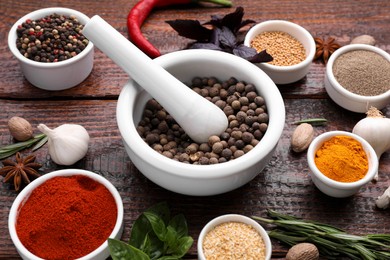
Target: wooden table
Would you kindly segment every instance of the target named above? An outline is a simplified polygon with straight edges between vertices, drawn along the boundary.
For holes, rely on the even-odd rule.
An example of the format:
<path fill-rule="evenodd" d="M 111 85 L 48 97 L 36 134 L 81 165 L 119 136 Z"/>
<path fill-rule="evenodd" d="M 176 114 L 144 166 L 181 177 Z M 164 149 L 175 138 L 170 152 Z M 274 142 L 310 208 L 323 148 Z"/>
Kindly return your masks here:
<path fill-rule="evenodd" d="M 97 49 L 95 55 L 94 68 L 90 76 L 78 86 L 65 91 L 51 92 L 42 90 L 32 86 L 24 79 L 18 63 L 9 50 L 7 44 L 8 31 L 16 20 L 27 13 L 40 8 L 59 6 L 77 9 L 90 17 L 97 13 L 127 37 L 126 19 L 128 12 L 137 1 L 133 0 L 110 1 L 106 0 L 90 1 L 59 0 L 55 2 L 26 0 L 22 1 L 2 0 L 0 4 L 0 104 L 2 112 L 0 116 L 0 144 L 5 145 L 13 142 L 7 128 L 7 120 L 13 116 L 22 116 L 31 122 L 35 128 L 40 122 L 55 127 L 68 122 L 84 125 L 92 138 L 87 156 L 71 167 L 91 170 L 107 178 L 117 187 L 123 199 L 125 211 L 125 230 L 122 238 L 127 241 L 134 220 L 148 207 L 158 202 L 167 201 L 173 213 L 184 213 L 188 222 L 190 235 L 194 237 L 195 242 L 186 258 L 196 259 L 196 241 L 202 227 L 214 217 L 229 213 L 264 216 L 266 209 L 272 209 L 307 219 L 325 222 L 340 227 L 353 234 L 390 233 L 390 210 L 377 210 L 374 204 L 375 199 L 390 185 L 390 156 L 387 152 L 381 157 L 379 172 L 380 178 L 377 183 L 370 183 L 354 196 L 346 199 L 335 199 L 322 194 L 311 182 L 305 153 L 295 154 L 290 151 L 290 138 L 295 126 L 291 123 L 304 118 L 325 117 L 328 121 L 328 125 L 315 128 L 316 134 L 332 130 L 352 131 L 353 125 L 365 115 L 350 112 L 338 106 L 328 97 L 324 87 L 324 64 L 315 61 L 307 77 L 293 84 L 278 86 L 284 98 L 286 109 L 286 121 L 284 131 L 271 162 L 253 181 L 238 189 L 222 195 L 203 197 L 195 197 L 176 194 L 159 187 L 144 177 L 134 166 L 125 152 L 116 123 L 115 112 L 118 95 L 129 77 L 106 56 Z M 213 13 L 223 15 L 233 11 L 238 6 L 244 7 L 246 19 L 252 19 L 258 22 L 273 19 L 285 19 L 299 24 L 311 32 L 313 36 L 334 37 L 342 46 L 358 35 L 369 34 L 376 38 L 378 47 L 390 52 L 390 2 L 386 0 L 371 1 L 359 0 L 346 0 L 341 2 L 336 0 L 297 0 L 287 1 L 233 0 L 234 8 L 220 8 L 208 6 L 178 6 L 155 10 L 143 26 L 142 31 L 163 54 L 185 48 L 188 41 L 176 33 L 165 21 L 178 18 L 197 19 L 203 22 L 208 21 Z M 7 224 L 10 207 L 17 194 L 10 185 L 0 182 L 0 259 L 18 259 L 18 255 L 9 236 Z M 36 152 L 37 160 L 45 165 L 41 168 L 43 173 L 65 168 L 52 162 L 45 146 Z M 287 248 L 274 241 L 273 259 L 283 258 Z M 382 111 L 389 117 L 389 106 Z"/>

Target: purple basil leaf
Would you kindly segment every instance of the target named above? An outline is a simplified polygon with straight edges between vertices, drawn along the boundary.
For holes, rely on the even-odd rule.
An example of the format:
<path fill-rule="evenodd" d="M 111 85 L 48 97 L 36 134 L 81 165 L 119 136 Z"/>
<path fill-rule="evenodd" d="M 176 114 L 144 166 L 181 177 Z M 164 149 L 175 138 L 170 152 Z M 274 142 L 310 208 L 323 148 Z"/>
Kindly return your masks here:
<path fill-rule="evenodd" d="M 222 50 L 219 46 L 212 43 L 196 43 L 192 44 L 190 48 L 193 49 L 201 49 L 218 50 L 218 51 Z"/>
<path fill-rule="evenodd" d="M 269 62 L 273 60 L 273 57 L 264 50 L 263 50 L 247 60 L 251 62 L 253 63 L 256 63 Z"/>
<path fill-rule="evenodd" d="M 256 21 L 248 19 L 247 19 L 243 21 L 242 21 L 240 25 L 240 28 L 237 29 L 239 29 L 249 24 L 256 23 Z"/>
<path fill-rule="evenodd" d="M 178 20 L 174 20 L 166 21 L 174 30 L 178 32 L 179 35 L 187 38 L 195 40 L 205 42 L 203 41 L 208 41 L 213 31 L 201 25 L 199 21 L 195 20 L 182 20 L 176 19 Z"/>
<path fill-rule="evenodd" d="M 237 40 L 236 42 L 236 37 L 232 31 L 228 28 L 226 27 L 222 27 L 222 28 L 220 31 L 219 37 L 219 41 L 223 47 L 233 48 L 236 46 Z"/>
<path fill-rule="evenodd" d="M 213 28 L 210 39 L 209 38 L 209 42 L 219 46 L 220 45 L 220 41 L 221 29 L 216 27 L 214 28 Z"/>
<path fill-rule="evenodd" d="M 266 50 L 264 50 L 259 53 L 253 48 L 240 44 L 242 45 L 235 46 L 237 47 L 233 49 L 233 54 L 235 54 L 235 55 L 243 58 L 246 59 L 251 62 L 255 63 L 268 62 L 273 60 L 272 56 L 267 53 Z"/>
<path fill-rule="evenodd" d="M 235 55 L 243 58 L 246 59 L 250 58 L 257 54 L 257 51 L 254 49 L 250 47 L 243 45 L 245 44 L 241 44 L 237 46 L 233 49 L 233 54 L 235 54 Z"/>
<path fill-rule="evenodd" d="M 226 26 L 227 27 L 233 32 L 237 32 L 241 26 L 242 19 L 244 15 L 244 11 L 243 7 L 237 7 L 235 11 L 236 12 L 230 13 L 224 16 L 221 22 L 222 24 L 222 26 Z"/>

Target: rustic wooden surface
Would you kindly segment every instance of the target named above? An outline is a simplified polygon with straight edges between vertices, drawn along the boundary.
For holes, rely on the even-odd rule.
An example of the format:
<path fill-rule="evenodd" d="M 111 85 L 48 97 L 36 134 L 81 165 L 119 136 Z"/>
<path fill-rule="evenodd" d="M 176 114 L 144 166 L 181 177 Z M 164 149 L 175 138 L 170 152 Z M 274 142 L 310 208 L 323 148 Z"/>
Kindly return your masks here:
<path fill-rule="evenodd" d="M 326 126 L 316 127 L 316 134 L 332 130 L 342 130 L 351 131 L 355 123 L 365 115 L 344 110 L 329 99 L 324 88 L 324 64 L 315 61 L 306 78 L 286 86 L 278 86 L 284 98 L 286 109 L 286 121 L 284 131 L 272 160 L 260 175 L 245 186 L 225 194 L 207 197 L 195 197 L 180 195 L 163 189 L 146 179 L 134 166 L 125 152 L 116 123 L 115 110 L 118 94 L 129 77 L 100 51 L 96 50 L 94 68 L 90 76 L 78 86 L 68 90 L 53 92 L 45 91 L 32 86 L 24 79 L 17 61 L 12 55 L 7 46 L 8 31 L 16 20 L 27 13 L 40 8 L 56 6 L 73 8 L 90 16 L 98 14 L 126 36 L 126 19 L 128 11 L 135 5 L 135 0 L 110 1 L 106 0 L 92 1 L 61 0 L 55 1 L 23 1 L 1 0 L 0 7 L 0 104 L 2 112 L 0 116 L 0 145 L 13 143 L 6 126 L 8 118 L 17 115 L 28 119 L 34 127 L 41 122 L 53 127 L 65 123 L 75 123 L 84 125 L 92 137 L 87 157 L 70 167 L 91 170 L 109 179 L 118 189 L 123 199 L 125 210 L 125 230 L 122 238 L 127 241 L 133 221 L 148 207 L 160 201 L 167 201 L 174 213 L 184 213 L 188 221 L 190 235 L 196 239 L 186 259 L 196 259 L 196 241 L 202 227 L 215 216 L 230 213 L 265 216 L 265 209 L 272 209 L 304 218 L 328 223 L 340 227 L 353 234 L 390 233 L 390 211 L 375 209 L 374 200 L 390 185 L 390 155 L 386 152 L 380 160 L 379 183 L 370 183 L 355 196 L 345 199 L 330 198 L 317 190 L 308 175 L 308 167 L 305 153 L 295 154 L 290 151 L 290 137 L 294 128 L 292 122 L 305 118 L 324 117 L 330 121 Z M 211 6 L 178 6 L 155 10 L 143 26 L 142 31 L 164 54 L 184 48 L 189 41 L 177 35 L 165 22 L 178 17 L 208 21 L 212 14 L 225 14 L 233 11 L 238 6 L 244 7 L 246 19 L 252 19 L 258 22 L 273 19 L 285 19 L 300 24 L 311 32 L 313 36 L 333 36 L 342 44 L 348 44 L 353 37 L 363 34 L 370 34 L 376 38 L 378 47 L 390 52 L 390 0 L 371 1 L 361 0 L 295 0 L 287 1 L 233 0 L 234 8 L 219 8 Z M 10 207 L 17 194 L 9 184 L 0 183 L 0 259 L 18 259 L 18 255 L 9 236 L 7 224 Z M 43 163 L 42 173 L 65 168 L 54 164 L 49 158 L 46 146 L 36 152 L 38 161 Z M 287 248 L 274 241 L 273 259 L 282 259 Z M 389 106 L 382 111 L 390 117 Z"/>

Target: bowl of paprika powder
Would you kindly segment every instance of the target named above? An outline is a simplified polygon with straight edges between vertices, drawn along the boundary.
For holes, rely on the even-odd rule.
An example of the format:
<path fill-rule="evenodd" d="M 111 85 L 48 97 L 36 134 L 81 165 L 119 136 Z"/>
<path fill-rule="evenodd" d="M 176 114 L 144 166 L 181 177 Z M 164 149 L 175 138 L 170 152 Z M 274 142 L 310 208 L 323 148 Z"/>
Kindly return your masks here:
<path fill-rule="evenodd" d="M 106 259 L 109 255 L 107 238 L 113 238 L 120 239 L 123 231 L 123 205 L 121 197 L 115 187 L 104 177 L 89 171 L 77 169 L 66 169 L 56 171 L 46 174 L 35 180 L 23 189 L 21 193 L 17 196 L 11 208 L 8 221 L 10 236 L 20 256 L 24 259 L 36 260 L 41 259 Z"/>
<path fill-rule="evenodd" d="M 307 154 L 308 164 L 311 171 L 310 174 L 313 182 L 320 191 L 332 197 L 341 198 L 351 196 L 358 192 L 361 188 L 372 180 L 378 170 L 378 158 L 372 146 L 365 140 L 359 136 L 350 132 L 344 131 L 331 131 L 322 134 L 315 138 L 309 146 Z"/>

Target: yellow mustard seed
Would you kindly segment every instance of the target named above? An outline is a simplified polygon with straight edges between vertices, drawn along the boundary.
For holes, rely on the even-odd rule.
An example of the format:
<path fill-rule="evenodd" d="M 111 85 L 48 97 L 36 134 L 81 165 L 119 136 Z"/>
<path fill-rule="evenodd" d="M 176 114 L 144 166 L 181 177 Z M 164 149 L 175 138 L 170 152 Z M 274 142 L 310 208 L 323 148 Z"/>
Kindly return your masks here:
<path fill-rule="evenodd" d="M 273 61 L 269 62 L 269 64 L 280 66 L 289 66 L 297 64 L 305 60 L 306 54 L 304 46 L 295 38 L 289 34 L 281 31 L 268 31 L 260 34 L 255 37 L 251 42 L 251 47 L 255 49 L 259 52 L 265 50 L 273 57 Z"/>

